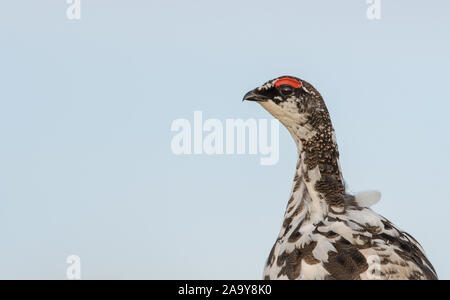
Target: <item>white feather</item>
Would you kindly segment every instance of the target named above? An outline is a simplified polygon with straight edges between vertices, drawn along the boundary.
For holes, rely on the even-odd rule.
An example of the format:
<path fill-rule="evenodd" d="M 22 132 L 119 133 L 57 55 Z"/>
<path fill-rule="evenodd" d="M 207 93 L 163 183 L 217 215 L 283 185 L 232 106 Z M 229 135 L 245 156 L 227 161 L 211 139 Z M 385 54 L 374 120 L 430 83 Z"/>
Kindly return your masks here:
<path fill-rule="evenodd" d="M 378 191 L 364 191 L 355 195 L 355 200 L 358 205 L 362 207 L 370 207 L 374 205 L 380 201 L 381 197 L 381 193 Z"/>
<path fill-rule="evenodd" d="M 328 271 L 323 267 L 322 263 L 311 265 L 302 260 L 301 265 L 302 274 L 301 275 L 301 279 L 306 280 L 323 280 L 328 275 L 330 275 Z"/>

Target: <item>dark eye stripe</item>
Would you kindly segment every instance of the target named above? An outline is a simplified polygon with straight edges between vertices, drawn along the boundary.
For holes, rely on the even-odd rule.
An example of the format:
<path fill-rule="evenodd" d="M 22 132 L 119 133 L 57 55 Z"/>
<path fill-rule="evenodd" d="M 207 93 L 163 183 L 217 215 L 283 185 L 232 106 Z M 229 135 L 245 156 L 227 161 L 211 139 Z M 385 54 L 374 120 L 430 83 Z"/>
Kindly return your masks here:
<path fill-rule="evenodd" d="M 281 94 L 285 96 L 287 96 L 293 93 L 294 89 L 295 88 L 291 86 L 286 84 L 287 85 L 283 85 L 278 88 Z"/>

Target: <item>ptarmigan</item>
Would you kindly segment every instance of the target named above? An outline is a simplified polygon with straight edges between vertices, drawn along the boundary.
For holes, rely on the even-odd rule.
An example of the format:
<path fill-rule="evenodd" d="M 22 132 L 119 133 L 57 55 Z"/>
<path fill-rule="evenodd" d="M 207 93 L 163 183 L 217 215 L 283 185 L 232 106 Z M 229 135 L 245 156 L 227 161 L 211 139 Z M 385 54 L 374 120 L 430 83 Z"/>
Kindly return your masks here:
<path fill-rule="evenodd" d="M 418 242 L 408 234 L 395 227 L 391 222 L 368 208 L 379 200 L 380 194 L 376 192 L 364 192 L 354 196 L 346 193 L 340 166 L 338 149 L 335 134 L 328 111 L 321 95 L 311 84 L 295 77 L 284 76 L 271 80 L 246 94 L 244 100 L 256 101 L 260 104 L 286 127 L 296 142 L 299 156 L 291 196 L 288 202 L 281 231 L 271 251 L 264 270 L 264 279 L 324 279 L 347 280 L 370 279 L 437 279 L 436 272 Z"/>

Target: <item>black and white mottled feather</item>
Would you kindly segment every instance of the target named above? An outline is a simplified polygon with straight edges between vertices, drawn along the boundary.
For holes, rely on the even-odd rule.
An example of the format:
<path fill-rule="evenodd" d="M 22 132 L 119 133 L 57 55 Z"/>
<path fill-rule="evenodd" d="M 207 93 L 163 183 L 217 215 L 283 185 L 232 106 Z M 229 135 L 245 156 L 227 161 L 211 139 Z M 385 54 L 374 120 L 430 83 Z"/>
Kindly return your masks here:
<path fill-rule="evenodd" d="M 319 92 L 309 83 L 294 77 L 284 76 L 270 81 L 245 95 L 244 100 L 257 101 L 286 127 L 293 137 L 298 147 L 299 158 L 290 199 L 287 206 L 281 231 L 270 253 L 264 272 L 264 279 L 333 279 L 337 280 L 404 279 L 437 279 L 436 272 L 418 242 L 408 234 L 397 228 L 389 221 L 373 211 L 370 207 L 380 200 L 381 194 L 375 191 L 362 192 L 354 196 L 346 193 L 339 160 L 339 154 L 334 130 L 326 106 Z"/>

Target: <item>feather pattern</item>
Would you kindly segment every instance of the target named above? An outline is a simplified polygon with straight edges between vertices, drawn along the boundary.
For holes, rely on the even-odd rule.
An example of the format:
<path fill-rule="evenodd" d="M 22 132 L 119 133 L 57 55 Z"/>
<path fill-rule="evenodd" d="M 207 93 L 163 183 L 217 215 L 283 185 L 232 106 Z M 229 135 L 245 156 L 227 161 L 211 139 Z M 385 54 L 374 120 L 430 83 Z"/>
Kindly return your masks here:
<path fill-rule="evenodd" d="M 287 128 L 297 145 L 299 156 L 290 198 L 287 205 L 282 227 L 268 258 L 264 272 L 264 279 L 327 279 L 342 280 L 381 279 L 437 279 L 436 272 L 419 243 L 407 233 L 399 229 L 388 220 L 375 212 L 370 208 L 380 200 L 381 194 L 376 191 L 361 192 L 353 196 L 346 192 L 339 159 L 339 154 L 336 137 L 327 108 L 320 94 L 311 84 L 298 78 L 285 76 L 270 81 L 246 94 L 244 100 L 257 101 Z"/>
<path fill-rule="evenodd" d="M 283 227 L 271 252 L 264 271 L 264 279 L 323 279 L 350 280 L 360 279 L 381 280 L 395 279 L 399 280 L 412 279 L 438 279 L 435 270 L 425 255 L 424 251 L 418 242 L 408 234 L 395 227 L 390 221 L 368 208 L 357 205 L 347 206 L 344 214 L 328 213 L 326 217 L 318 222 L 312 222 L 307 216 L 307 206 L 303 203 L 311 201 L 306 193 L 291 202 L 288 206 Z M 300 182 L 300 189 L 304 189 L 304 184 Z"/>

